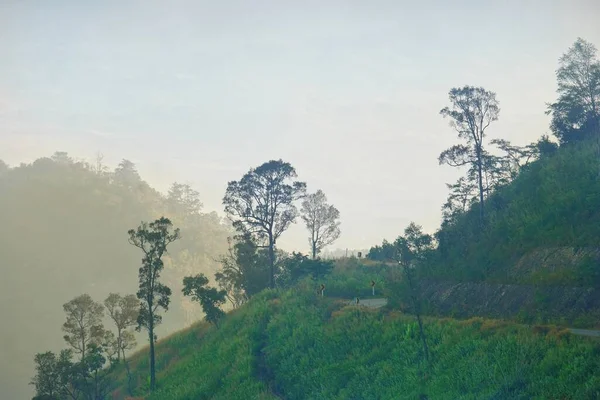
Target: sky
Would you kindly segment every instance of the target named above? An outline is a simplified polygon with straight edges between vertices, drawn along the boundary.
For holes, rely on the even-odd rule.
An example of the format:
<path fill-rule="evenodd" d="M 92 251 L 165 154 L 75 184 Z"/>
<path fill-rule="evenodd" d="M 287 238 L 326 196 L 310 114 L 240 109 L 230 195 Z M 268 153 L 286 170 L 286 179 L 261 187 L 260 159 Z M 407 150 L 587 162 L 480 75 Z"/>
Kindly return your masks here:
<path fill-rule="evenodd" d="M 448 104 L 448 90 L 465 85 L 481 86 L 496 93 L 501 106 L 500 119 L 488 128 L 489 138 L 504 138 L 522 146 L 549 132 L 545 104 L 555 99 L 557 60 L 579 36 L 600 47 L 600 3 L 594 0 L 452 1 L 260 1 L 108 0 L 100 1 L 60 0 L 0 0 L 0 158 L 13 166 L 61 151 L 91 161 L 99 151 L 112 168 L 124 157 L 135 162 L 143 178 L 162 192 L 174 181 L 191 184 L 199 192 L 206 211 L 222 212 L 221 200 L 228 181 L 239 179 L 250 168 L 279 157 L 293 165 L 311 193 L 321 188 L 341 213 L 342 235 L 333 248 L 365 248 L 396 237 L 413 220 L 432 233 L 438 228 L 447 191 L 445 184 L 453 182 L 464 172 L 437 163 L 438 154 L 459 140 L 438 111 Z M 308 250 L 305 230 L 299 223 L 284 234 L 277 244 L 288 250 Z"/>

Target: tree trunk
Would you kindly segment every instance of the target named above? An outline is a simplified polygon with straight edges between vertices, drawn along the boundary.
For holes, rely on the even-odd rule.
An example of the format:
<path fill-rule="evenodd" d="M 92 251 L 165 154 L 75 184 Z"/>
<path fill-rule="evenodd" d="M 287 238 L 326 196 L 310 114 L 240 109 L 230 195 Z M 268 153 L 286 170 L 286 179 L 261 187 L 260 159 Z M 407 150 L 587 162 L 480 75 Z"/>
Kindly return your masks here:
<path fill-rule="evenodd" d="M 482 228 L 484 224 L 484 192 L 483 185 L 482 156 L 480 147 L 477 150 L 478 183 L 479 189 L 480 211 L 480 224 Z"/>
<path fill-rule="evenodd" d="M 270 274 L 270 288 L 273 289 L 275 288 L 274 271 L 275 273 L 274 263 L 275 265 L 274 241 L 272 235 L 270 233 L 269 238 L 269 252 Z"/>
<path fill-rule="evenodd" d="M 150 315 L 149 328 L 148 333 L 149 331 L 150 347 L 150 390 L 152 393 L 155 389 L 156 384 L 155 373 L 155 359 L 154 336 L 154 332 L 153 315 Z"/>
<path fill-rule="evenodd" d="M 413 309 L 415 313 L 418 323 L 419 327 L 420 335 L 422 342 L 424 354 L 427 363 L 429 366 L 429 352 L 425 334 L 424 331 L 420 313 L 420 304 L 418 300 L 416 295 L 415 290 L 412 279 L 410 270 L 408 266 L 404 265 L 403 268 L 409 285 L 410 295 L 413 305 Z"/>
<path fill-rule="evenodd" d="M 317 242 L 313 241 L 312 246 L 312 259 L 315 260 L 316 258 L 317 252 L 316 243 Z"/>

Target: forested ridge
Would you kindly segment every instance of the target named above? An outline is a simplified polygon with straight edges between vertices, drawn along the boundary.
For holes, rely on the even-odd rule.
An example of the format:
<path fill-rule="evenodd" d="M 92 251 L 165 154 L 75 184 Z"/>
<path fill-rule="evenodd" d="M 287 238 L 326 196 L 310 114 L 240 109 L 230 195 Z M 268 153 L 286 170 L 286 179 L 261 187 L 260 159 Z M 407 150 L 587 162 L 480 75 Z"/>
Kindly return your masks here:
<path fill-rule="evenodd" d="M 67 349 L 36 354 L 34 384 L 39 399 L 97 399 L 142 396 L 149 399 L 248 398 L 334 399 L 361 398 L 453 399 L 462 398 L 557 398 L 588 399 L 600 398 L 598 341 L 571 335 L 565 326 L 553 326 L 555 319 L 493 319 L 489 315 L 467 320 L 439 318 L 423 296 L 427 282 L 502 284 L 597 289 L 600 285 L 598 241 L 600 192 L 600 66 L 594 45 L 579 38 L 559 60 L 557 101 L 548 104 L 553 138 L 545 134 L 533 143 L 517 145 L 488 136 L 501 112 L 496 93 L 481 87 L 465 86 L 451 89 L 441 116 L 448 119 L 458 143 L 439 154 L 439 165 L 464 169 L 464 177 L 449 185 L 440 228 L 430 235 L 412 221 L 395 240 L 371 247 L 366 261 L 354 257 L 333 262 L 319 256 L 340 237 L 340 214 L 320 190 L 312 192 L 290 163 L 274 159 L 252 168 L 238 180 L 228 182 L 222 203 L 231 228 L 213 214 L 201 214 L 198 194 L 186 185 L 174 185 L 167 196 L 158 194 L 139 178 L 132 164 L 124 160 L 113 173 L 69 160 L 63 152 L 19 168 L 5 169 L 0 182 L 16 194 L 11 200 L 24 208 L 20 218 L 42 211 L 40 196 L 23 182 L 35 182 L 36 170 L 59 205 L 67 201 L 54 184 L 73 189 L 70 206 L 98 204 L 83 234 L 72 227 L 78 215 L 61 206 L 39 218 L 45 222 L 25 231 L 28 238 L 56 237 L 56 242 L 30 261 L 18 258 L 29 252 L 23 236 L 7 235 L 1 238 L 13 263 L 31 264 L 48 274 L 44 281 L 27 281 L 35 291 L 55 275 L 44 259 L 58 260 L 75 243 L 112 243 L 129 264 L 115 283 L 87 289 L 83 282 L 95 282 L 77 268 L 82 259 L 94 259 L 98 279 L 109 275 L 106 264 L 115 250 L 107 246 L 73 259 L 66 270 L 77 292 L 46 302 L 49 308 L 64 304 Z M 157 337 L 155 328 L 165 327 L 176 299 L 199 303 L 205 320 L 167 338 Z M 116 333 L 111 323 L 102 323 L 109 293 L 136 294 L 132 310 L 119 301 L 120 313 L 133 315 Z M 307 226 L 307 254 L 286 252 L 277 246 L 277 239 L 297 221 Z M 150 347 L 130 356 L 132 348 L 119 332 L 142 331 Z M 376 293 L 391 300 L 382 310 L 369 310 L 359 306 L 360 299 Z M 115 237 L 102 236 L 94 227 L 114 220 Z M 6 225 L 18 231 L 21 219 L 6 216 Z M 100 191 L 89 190 L 90 181 L 103 186 Z M 56 179 L 51 171 L 63 171 L 66 177 Z M 214 254 L 214 263 L 202 262 Z M 13 286 L 20 275 L 12 273 Z M 88 321 L 78 328 L 78 318 Z"/>

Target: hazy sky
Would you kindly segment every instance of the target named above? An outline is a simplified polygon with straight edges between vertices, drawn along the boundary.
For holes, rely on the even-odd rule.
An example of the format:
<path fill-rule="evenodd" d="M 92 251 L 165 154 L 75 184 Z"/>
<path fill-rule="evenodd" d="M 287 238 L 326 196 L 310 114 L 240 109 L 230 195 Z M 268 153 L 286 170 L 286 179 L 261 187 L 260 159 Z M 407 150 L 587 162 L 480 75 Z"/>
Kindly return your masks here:
<path fill-rule="evenodd" d="M 461 172 L 437 164 L 438 153 L 456 142 L 455 134 L 437 112 L 446 105 L 449 88 L 469 84 L 496 91 L 501 107 L 500 120 L 489 128 L 490 137 L 502 137 L 526 145 L 548 131 L 545 103 L 555 98 L 557 58 L 580 36 L 600 46 L 600 2 L 594 0 L 478 1 L 242 1 L 119 1 L 0 0 L 0 158 L 14 166 L 63 149 L 75 157 L 91 159 L 96 152 L 103 152 L 112 168 L 122 157 L 136 162 L 143 178 L 162 191 L 173 181 L 191 183 L 200 193 L 206 209 L 222 212 L 221 199 L 228 180 L 239 179 L 249 168 L 279 157 L 293 164 L 311 192 L 321 188 L 341 211 L 343 234 L 335 247 L 369 247 L 385 238 L 394 239 L 412 219 L 433 232 L 440 222 L 440 207 L 448 194 L 444 183 L 454 181 Z M 279 244 L 288 249 L 307 247 L 304 230 L 299 225 L 283 236 Z"/>

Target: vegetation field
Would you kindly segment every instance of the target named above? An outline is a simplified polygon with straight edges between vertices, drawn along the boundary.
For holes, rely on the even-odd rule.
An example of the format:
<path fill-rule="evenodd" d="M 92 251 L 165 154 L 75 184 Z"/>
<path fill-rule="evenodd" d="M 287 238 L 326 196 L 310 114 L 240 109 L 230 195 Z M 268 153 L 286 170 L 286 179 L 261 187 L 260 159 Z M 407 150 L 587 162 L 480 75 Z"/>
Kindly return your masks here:
<path fill-rule="evenodd" d="M 416 322 L 412 316 L 341 305 L 328 298 L 321 299 L 306 289 L 280 292 L 267 290 L 254 297 L 247 306 L 227 316 L 219 330 L 201 323 L 158 343 L 159 383 L 157 391 L 145 399 L 178 400 L 207 399 L 451 399 L 592 399 L 600 397 L 600 341 L 573 336 L 560 328 L 518 325 L 514 323 L 476 318 L 462 321 L 447 319 L 425 319 L 425 329 L 431 354 L 430 365 L 424 360 Z M 147 376 L 147 355 L 142 352 L 133 357 L 135 373 L 141 384 L 135 389 L 139 396 L 146 393 L 143 378 Z M 125 387 L 121 386 L 115 393 L 124 398 Z"/>

